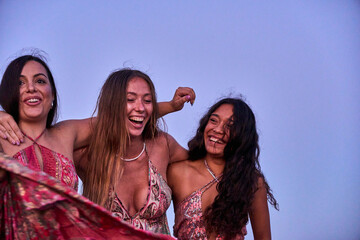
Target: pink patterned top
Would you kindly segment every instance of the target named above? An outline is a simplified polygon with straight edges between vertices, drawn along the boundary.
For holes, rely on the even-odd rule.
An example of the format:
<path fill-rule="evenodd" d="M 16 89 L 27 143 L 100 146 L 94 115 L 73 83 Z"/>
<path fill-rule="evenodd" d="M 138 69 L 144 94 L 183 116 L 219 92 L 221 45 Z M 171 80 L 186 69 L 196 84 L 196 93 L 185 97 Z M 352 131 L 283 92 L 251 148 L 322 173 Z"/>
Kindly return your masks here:
<path fill-rule="evenodd" d="M 149 189 L 147 199 L 147 203 L 134 215 L 132 217 L 124 206 L 119 198 L 115 192 L 115 197 L 112 206 L 111 211 L 113 215 L 118 217 L 131 224 L 136 228 L 157 233 L 170 234 L 166 215 L 166 211 L 169 207 L 171 202 L 171 195 L 172 193 L 170 188 L 166 182 L 156 168 L 149 159 Z M 111 195 L 114 190 L 109 191 Z"/>
<path fill-rule="evenodd" d="M 202 197 L 203 193 L 211 187 L 217 181 L 214 179 L 201 188 L 192 193 L 181 202 L 175 206 L 175 215 L 174 236 L 180 240 L 191 239 L 198 239 L 207 240 L 207 235 L 203 218 L 202 207 Z M 243 239 L 246 234 L 246 227 L 243 227 L 242 231 L 243 235 L 236 238 L 240 240 Z M 216 236 L 216 240 L 221 240 L 225 238 L 220 235 Z"/>
<path fill-rule="evenodd" d="M 35 171 L 42 171 L 55 178 L 76 190 L 77 190 L 78 186 L 78 178 L 73 161 L 61 154 L 53 151 L 35 142 L 41 137 L 43 133 L 34 140 L 26 135 L 23 134 L 33 142 L 33 144 L 21 150 L 14 155 L 13 158 L 17 159 L 21 164 Z M 39 148 L 43 161 L 43 167 L 42 170 L 35 151 L 35 144 Z"/>

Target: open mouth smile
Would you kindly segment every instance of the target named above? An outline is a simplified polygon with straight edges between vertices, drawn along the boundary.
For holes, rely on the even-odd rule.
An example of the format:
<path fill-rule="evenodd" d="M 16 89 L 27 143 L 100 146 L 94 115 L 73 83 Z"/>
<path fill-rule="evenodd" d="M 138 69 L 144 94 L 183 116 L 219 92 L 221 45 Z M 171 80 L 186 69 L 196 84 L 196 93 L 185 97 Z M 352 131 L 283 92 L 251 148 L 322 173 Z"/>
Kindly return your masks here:
<path fill-rule="evenodd" d="M 224 144 L 225 143 L 222 139 L 212 136 L 210 136 L 209 139 L 210 141 L 216 143 L 220 144 Z"/>
<path fill-rule="evenodd" d="M 41 99 L 38 97 L 30 97 L 25 99 L 24 98 L 24 102 L 29 105 L 36 105 L 36 104 L 41 102 Z"/>

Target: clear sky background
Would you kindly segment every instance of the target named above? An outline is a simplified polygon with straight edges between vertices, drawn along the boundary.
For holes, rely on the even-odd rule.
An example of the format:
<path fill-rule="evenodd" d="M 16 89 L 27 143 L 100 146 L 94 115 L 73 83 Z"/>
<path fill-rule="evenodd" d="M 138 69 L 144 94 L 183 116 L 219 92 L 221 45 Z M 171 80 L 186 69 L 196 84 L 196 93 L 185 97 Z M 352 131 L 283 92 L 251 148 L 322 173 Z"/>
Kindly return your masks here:
<path fill-rule="evenodd" d="M 273 239 L 285 240 L 308 239 L 339 239 L 360 240 L 360 145 L 360 2 L 355 0 L 255 1 L 152 1 L 85 1 L 81 0 L 39 1 L 0 0 L 0 68 L 1 76 L 9 62 L 23 53 L 21 49 L 31 47 L 39 48 L 47 52 L 49 65 L 54 75 L 60 98 L 60 120 L 89 117 L 93 112 L 100 88 L 111 71 L 123 67 L 132 67 L 147 72 L 155 83 L 159 101 L 170 100 L 177 86 L 189 86 L 195 89 L 197 96 L 194 106 L 186 105 L 182 111 L 165 117 L 169 132 L 184 146 L 194 133 L 200 118 L 212 104 L 222 96 L 243 94 L 257 116 L 261 148 L 260 162 L 266 177 L 280 205 L 280 212 L 270 209 Z M 173 210 L 169 208 L 168 215 L 172 227 Z M 249 225 L 247 239 L 254 239 Z"/>

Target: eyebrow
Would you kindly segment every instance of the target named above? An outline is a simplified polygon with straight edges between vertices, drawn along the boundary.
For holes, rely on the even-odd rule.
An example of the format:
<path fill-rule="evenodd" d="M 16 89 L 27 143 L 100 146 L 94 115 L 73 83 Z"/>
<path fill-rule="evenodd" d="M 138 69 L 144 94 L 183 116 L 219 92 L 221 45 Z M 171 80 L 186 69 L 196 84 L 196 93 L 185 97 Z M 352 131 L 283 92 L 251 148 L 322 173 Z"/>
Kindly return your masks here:
<path fill-rule="evenodd" d="M 133 92 L 127 92 L 127 94 L 135 95 L 139 95 L 137 93 Z M 146 96 L 150 95 L 151 97 L 151 93 L 147 93 L 143 95 Z"/>
<path fill-rule="evenodd" d="M 230 122 L 234 122 L 234 115 L 233 115 L 227 120 Z M 214 116 L 218 118 L 220 118 L 220 116 L 218 114 L 214 113 L 213 113 L 209 116 Z"/>
<path fill-rule="evenodd" d="M 41 73 L 38 73 L 33 76 L 34 77 L 43 76 L 47 78 L 48 78 L 45 74 Z M 26 77 L 24 75 L 20 75 L 20 77 Z"/>

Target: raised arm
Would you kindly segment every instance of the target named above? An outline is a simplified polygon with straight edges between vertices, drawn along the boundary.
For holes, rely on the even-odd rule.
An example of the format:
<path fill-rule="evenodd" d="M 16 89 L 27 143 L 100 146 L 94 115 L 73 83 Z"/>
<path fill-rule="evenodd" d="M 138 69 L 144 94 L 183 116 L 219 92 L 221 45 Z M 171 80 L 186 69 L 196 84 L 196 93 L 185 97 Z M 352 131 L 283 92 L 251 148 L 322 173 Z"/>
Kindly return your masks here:
<path fill-rule="evenodd" d="M 169 113 L 170 113 L 181 110 L 186 102 L 190 102 L 192 106 L 194 102 L 196 97 L 195 93 L 193 89 L 188 87 L 179 87 L 175 92 L 175 93 L 172 100 L 168 102 L 162 102 L 158 103 L 160 117 L 161 117 Z"/>

